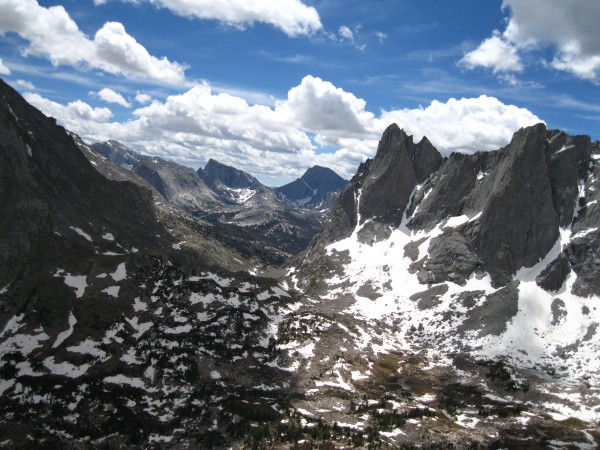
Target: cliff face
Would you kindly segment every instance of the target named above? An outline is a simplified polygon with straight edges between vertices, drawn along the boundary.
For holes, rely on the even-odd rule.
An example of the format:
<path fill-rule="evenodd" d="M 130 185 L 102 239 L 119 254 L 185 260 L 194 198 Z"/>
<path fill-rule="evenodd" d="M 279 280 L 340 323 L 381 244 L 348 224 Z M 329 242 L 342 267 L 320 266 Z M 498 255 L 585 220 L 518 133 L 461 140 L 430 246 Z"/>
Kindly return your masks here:
<path fill-rule="evenodd" d="M 0 243 L 0 285 L 11 283 L 16 275 L 26 267 L 43 266 L 45 257 L 60 261 L 72 259 L 83 251 L 93 251 L 92 240 L 100 240 L 108 233 L 121 240 L 123 245 L 140 249 L 150 246 L 157 251 L 169 243 L 159 244 L 155 238 L 161 231 L 152 207 L 150 192 L 130 183 L 117 183 L 106 179 L 95 170 L 78 148 L 70 135 L 48 118 L 29 105 L 10 86 L 0 82 L 0 202 L 3 206 L 3 213 L 0 219 L 0 232 L 3 237 Z M 75 230 L 80 230 L 91 239 L 84 238 Z"/>
<path fill-rule="evenodd" d="M 547 131 L 543 124 L 517 131 L 509 145 L 494 152 L 484 152 L 471 155 L 455 154 L 444 160 L 426 138 L 417 144 L 394 124 L 384 132 L 375 159 L 366 161 L 341 195 L 330 220 L 313 245 L 315 249 L 349 236 L 355 231 L 364 241 L 385 239 L 391 230 L 402 224 L 413 233 L 439 228 L 441 232 L 431 240 L 428 255 L 413 265 L 423 283 L 430 284 L 449 280 L 463 282 L 475 272 L 489 273 L 495 286 L 507 285 L 520 268 L 533 266 L 548 254 L 558 240 L 561 228 L 586 231 L 585 248 L 577 253 L 582 256 L 593 252 L 597 224 L 594 186 L 597 182 L 595 158 L 589 136 L 571 137 L 556 131 Z M 586 272 L 579 268 L 581 275 L 577 288 L 600 294 L 593 280 L 598 274 L 588 261 Z M 467 218 L 451 228 L 445 224 L 457 217 Z M 582 267 L 582 262 L 571 257 L 573 267 Z"/>

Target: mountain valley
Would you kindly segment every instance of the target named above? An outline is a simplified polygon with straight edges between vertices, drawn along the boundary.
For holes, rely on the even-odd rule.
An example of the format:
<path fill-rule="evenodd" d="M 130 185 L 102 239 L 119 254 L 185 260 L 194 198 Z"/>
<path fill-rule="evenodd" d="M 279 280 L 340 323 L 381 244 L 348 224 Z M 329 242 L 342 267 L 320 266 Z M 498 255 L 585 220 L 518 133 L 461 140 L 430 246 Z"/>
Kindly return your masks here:
<path fill-rule="evenodd" d="M 108 165 L 106 159 L 129 171 L 132 176 L 142 180 L 152 187 L 158 198 L 204 221 L 218 225 L 222 242 L 236 244 L 248 253 L 252 249 L 261 249 L 260 253 L 253 254 L 266 263 L 279 264 L 304 249 L 321 226 L 334 204 L 337 197 L 347 182 L 330 169 L 319 167 L 312 167 L 298 180 L 278 188 L 269 188 L 249 174 L 211 159 L 203 169 L 194 170 L 176 163 L 159 158 L 142 155 L 115 141 L 109 141 L 88 146 L 82 142 L 84 153 L 97 164 Z M 117 168 L 103 171 L 118 172 Z M 250 246 L 242 242 L 254 242 Z"/>

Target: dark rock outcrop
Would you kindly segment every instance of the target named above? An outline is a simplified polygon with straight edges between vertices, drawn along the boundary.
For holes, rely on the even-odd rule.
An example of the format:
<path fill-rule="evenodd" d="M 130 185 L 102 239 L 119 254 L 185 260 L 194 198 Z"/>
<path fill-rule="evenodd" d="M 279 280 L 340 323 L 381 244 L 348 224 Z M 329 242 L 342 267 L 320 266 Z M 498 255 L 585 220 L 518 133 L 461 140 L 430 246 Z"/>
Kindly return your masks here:
<path fill-rule="evenodd" d="M 70 135 L 51 118 L 47 117 L 24 101 L 10 86 L 0 80 L 0 202 L 3 212 L 0 218 L 0 281 L 0 287 L 13 281 L 17 273 L 45 266 L 51 258 L 54 264 L 71 259 L 92 248 L 91 240 L 102 240 L 101 236 L 110 233 L 125 246 L 140 248 L 151 247 L 157 252 L 163 245 L 156 242 L 155 236 L 163 232 L 151 205 L 151 193 L 129 182 L 118 183 L 108 180 L 98 173 L 80 151 Z"/>
<path fill-rule="evenodd" d="M 552 248 L 559 235 L 558 215 L 554 209 L 548 160 L 546 151 L 546 129 L 542 124 L 517 131 L 508 146 L 499 151 L 498 158 L 493 170 L 473 192 L 470 199 L 470 209 L 482 212 L 481 218 L 467 227 L 465 234 L 477 249 L 493 279 L 498 284 L 506 284 L 517 269 L 534 265 Z"/>
<path fill-rule="evenodd" d="M 415 185 L 424 182 L 430 174 L 438 168 L 442 161 L 441 156 L 428 140 L 424 139 L 419 143 L 415 145 L 410 137 L 395 124 L 387 128 L 379 144 L 376 155 L 365 174 L 360 187 L 359 214 L 362 222 L 371 217 L 393 226 L 399 226 Z"/>
<path fill-rule="evenodd" d="M 547 291 L 558 291 L 562 286 L 567 277 L 570 272 L 571 268 L 566 252 L 563 252 L 545 268 L 536 279 L 536 283 L 541 287 Z"/>

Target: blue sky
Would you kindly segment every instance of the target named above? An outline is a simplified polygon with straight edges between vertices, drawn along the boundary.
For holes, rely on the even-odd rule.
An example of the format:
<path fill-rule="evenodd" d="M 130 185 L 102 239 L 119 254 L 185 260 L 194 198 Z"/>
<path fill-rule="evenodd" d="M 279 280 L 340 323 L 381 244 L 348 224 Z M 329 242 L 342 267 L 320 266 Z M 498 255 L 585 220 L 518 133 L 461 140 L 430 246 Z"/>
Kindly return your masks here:
<path fill-rule="evenodd" d="M 141 152 L 155 154 L 197 168 L 213 158 L 249 172 L 270 186 L 293 180 L 314 164 L 329 166 L 345 177 L 351 177 L 362 160 L 373 155 L 384 127 L 395 121 L 418 141 L 425 134 L 441 152 L 489 150 L 505 145 L 518 128 L 542 121 L 573 134 L 588 134 L 595 140 L 600 139 L 600 32 L 600 3 L 596 0 L 376 0 L 366 1 L 345 0 L 0 0 L 0 76 L 22 93 L 34 105 L 89 142 L 116 139 Z"/>

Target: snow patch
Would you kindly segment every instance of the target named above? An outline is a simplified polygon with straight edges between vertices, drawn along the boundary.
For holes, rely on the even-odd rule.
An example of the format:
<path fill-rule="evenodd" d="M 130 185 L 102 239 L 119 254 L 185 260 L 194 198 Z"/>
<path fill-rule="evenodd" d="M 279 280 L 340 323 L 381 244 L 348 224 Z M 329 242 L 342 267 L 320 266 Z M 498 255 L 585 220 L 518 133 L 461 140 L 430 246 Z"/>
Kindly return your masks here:
<path fill-rule="evenodd" d="M 87 281 L 87 275 L 72 275 L 69 273 L 65 273 L 64 269 L 57 269 L 53 276 L 58 278 L 63 277 L 64 282 L 66 285 L 75 289 L 76 297 L 80 298 L 85 294 L 85 290 L 88 286 Z"/>
<path fill-rule="evenodd" d="M 74 325 L 78 322 L 77 321 L 73 313 L 71 312 L 68 319 L 69 327 L 68 329 L 58 334 L 58 335 L 52 347 L 52 348 L 56 348 L 66 340 L 72 333 L 74 329 Z"/>
<path fill-rule="evenodd" d="M 127 276 L 126 267 L 125 263 L 120 263 L 114 273 L 113 271 L 110 275 L 114 281 L 118 282 L 123 280 L 128 277 Z"/>
<path fill-rule="evenodd" d="M 79 235 L 83 237 L 90 242 L 94 242 L 93 241 L 92 237 L 81 229 L 77 227 L 71 226 L 70 229 L 74 231 Z"/>
<path fill-rule="evenodd" d="M 112 297 L 117 298 L 118 298 L 119 290 L 120 290 L 120 286 L 112 286 L 108 287 L 101 291 Z"/>

